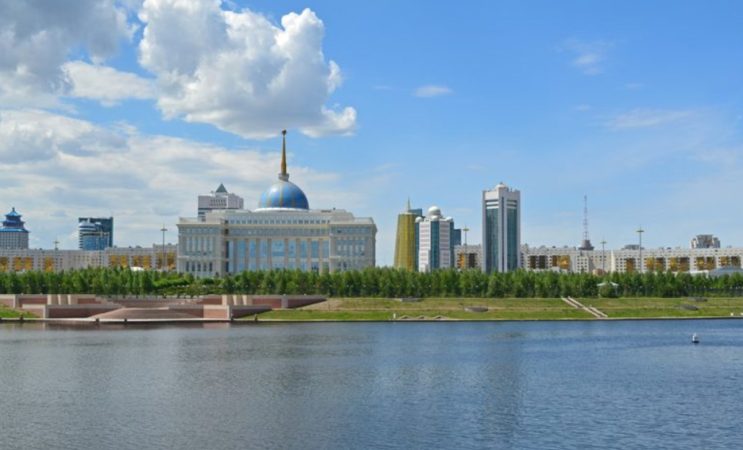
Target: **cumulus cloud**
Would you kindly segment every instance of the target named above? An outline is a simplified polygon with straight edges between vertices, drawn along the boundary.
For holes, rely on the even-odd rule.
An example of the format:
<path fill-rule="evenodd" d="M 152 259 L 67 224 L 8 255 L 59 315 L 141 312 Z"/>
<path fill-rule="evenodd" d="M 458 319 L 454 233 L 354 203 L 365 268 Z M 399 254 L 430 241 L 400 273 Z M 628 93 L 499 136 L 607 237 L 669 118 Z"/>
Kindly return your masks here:
<path fill-rule="evenodd" d="M 140 99 L 154 98 L 156 94 L 154 85 L 151 80 L 144 79 L 133 73 L 122 72 L 107 66 L 89 64 L 83 61 L 72 61 L 65 63 L 62 67 L 71 88 L 69 95 L 80 98 L 86 98 L 96 100 L 107 106 L 113 106 L 123 99 L 131 98 Z"/>
<path fill-rule="evenodd" d="M 308 135 L 346 134 L 353 131 L 356 123 L 356 110 L 351 107 L 327 106 L 328 98 L 342 82 L 341 70 L 335 62 L 326 60 L 322 50 L 324 23 L 308 8 L 298 14 L 290 13 L 282 17 L 279 27 L 263 15 L 245 9 L 237 11 L 223 10 L 219 0 L 205 0 L 185 2 L 176 0 L 146 0 L 138 16 L 144 25 L 143 37 L 139 45 L 139 63 L 155 76 L 159 87 L 158 106 L 166 118 L 181 118 L 190 122 L 209 123 L 223 130 L 252 138 L 274 137 L 282 128 L 296 128 Z"/>
<path fill-rule="evenodd" d="M 608 121 L 606 125 L 610 128 L 618 130 L 623 129 L 646 128 L 660 126 L 688 118 L 694 114 L 689 110 L 673 110 L 651 109 L 638 108 L 618 115 Z"/>
<path fill-rule="evenodd" d="M 594 41 L 584 41 L 576 39 L 568 39 L 560 46 L 560 50 L 569 52 L 574 56 L 570 63 L 586 75 L 596 75 L 601 74 L 604 70 L 604 65 L 608 50 L 612 47 L 612 43 L 600 40 Z"/>
<path fill-rule="evenodd" d="M 64 73 L 61 67 L 73 49 L 84 50 L 93 61 L 101 61 L 114 53 L 120 40 L 131 36 L 132 28 L 127 24 L 126 11 L 112 0 L 77 0 L 73 2 L 0 1 L 0 101 L 5 106 L 57 106 L 59 94 L 63 94 L 69 87 Z"/>
<path fill-rule="evenodd" d="M 94 215 L 112 215 L 116 218 L 117 245 L 148 244 L 159 239 L 159 229 L 164 222 L 175 236 L 175 224 L 178 216 L 196 216 L 196 196 L 214 190 L 221 181 L 232 191 L 244 197 L 248 208 L 255 206 L 261 192 L 274 181 L 279 170 L 280 144 L 277 139 L 274 150 L 234 149 L 168 136 L 142 134 L 127 126 L 101 126 L 79 119 L 39 110 L 0 110 L 0 164 L 3 171 L 2 186 L 4 207 L 17 206 L 27 222 L 36 246 L 50 247 L 55 237 L 63 239 L 63 247 L 73 247 L 75 243 L 67 238 L 74 235 L 77 216 Z M 344 181 L 336 173 L 316 171 L 293 163 L 290 140 L 290 172 L 293 180 L 304 188 L 314 206 L 329 207 L 362 203 L 356 193 L 361 190 L 340 188 L 339 183 Z M 51 215 L 60 215 L 60 205 L 68 220 L 50 219 Z"/>
<path fill-rule="evenodd" d="M 425 98 L 430 97 L 435 97 L 439 96 L 448 95 L 452 93 L 452 91 L 449 87 L 441 85 L 426 85 L 418 87 L 413 94 L 417 97 L 421 97 Z"/>

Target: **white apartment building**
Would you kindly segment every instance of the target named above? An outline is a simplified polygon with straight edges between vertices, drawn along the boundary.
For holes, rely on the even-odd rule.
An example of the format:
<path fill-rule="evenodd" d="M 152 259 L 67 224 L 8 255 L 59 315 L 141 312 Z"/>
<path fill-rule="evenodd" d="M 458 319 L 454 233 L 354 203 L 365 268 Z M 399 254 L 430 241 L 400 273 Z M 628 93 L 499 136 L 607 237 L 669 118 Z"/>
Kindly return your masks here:
<path fill-rule="evenodd" d="M 441 211 L 437 206 L 433 206 L 428 209 L 428 214 L 424 217 L 420 217 L 416 218 L 416 229 L 418 253 L 418 272 L 429 272 L 436 269 L 445 269 L 454 267 L 452 238 L 454 230 L 454 222 L 452 218 L 442 216 Z"/>

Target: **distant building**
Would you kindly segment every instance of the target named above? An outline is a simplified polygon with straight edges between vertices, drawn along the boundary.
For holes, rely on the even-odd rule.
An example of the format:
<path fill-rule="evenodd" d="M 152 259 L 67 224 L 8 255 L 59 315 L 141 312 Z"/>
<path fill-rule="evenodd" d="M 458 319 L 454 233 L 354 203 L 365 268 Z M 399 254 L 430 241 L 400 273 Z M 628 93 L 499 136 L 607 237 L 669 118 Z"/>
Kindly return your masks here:
<path fill-rule="evenodd" d="M 420 217 L 416 219 L 416 227 L 418 239 L 418 271 L 423 272 L 429 272 L 436 269 L 441 269 L 452 268 L 454 265 L 452 238 L 454 227 L 454 220 L 450 217 L 443 217 L 439 208 L 435 206 L 431 206 L 426 217 Z"/>
<path fill-rule="evenodd" d="M 203 220 L 206 213 L 217 210 L 236 210 L 243 209 L 244 205 L 244 201 L 243 198 L 233 193 L 229 193 L 223 184 L 220 184 L 216 191 L 215 191 L 210 195 L 198 195 L 198 206 L 197 215 L 199 219 Z"/>
<path fill-rule="evenodd" d="M 693 238 L 690 243 L 692 249 L 700 248 L 719 248 L 721 247 L 719 239 L 713 235 L 709 234 L 700 234 Z"/>
<path fill-rule="evenodd" d="M 412 271 L 417 271 L 417 253 L 416 220 L 418 217 L 422 217 L 422 209 L 412 209 L 408 200 L 406 210 L 398 215 L 396 239 L 395 245 L 394 267 Z"/>
<path fill-rule="evenodd" d="M 104 218 L 94 217 L 80 217 L 78 220 L 79 249 L 83 250 L 98 251 L 106 248 L 113 247 L 113 234 L 114 228 L 113 217 Z"/>
<path fill-rule="evenodd" d="M 453 228 L 452 239 L 452 246 L 457 246 L 462 245 L 462 229 L 459 229 L 455 228 L 454 230 Z"/>
<path fill-rule="evenodd" d="M 175 245 L 167 244 L 164 248 L 161 244 L 150 247 L 128 247 L 124 248 L 110 247 L 100 251 L 76 250 L 37 249 L 0 249 L 0 272 L 12 272 L 33 271 L 56 272 L 94 268 L 134 268 L 175 270 L 177 249 Z"/>
<path fill-rule="evenodd" d="M 456 245 L 454 249 L 455 267 L 460 270 L 477 269 L 482 270 L 482 249 L 481 245 Z"/>
<path fill-rule="evenodd" d="M 257 209 L 252 211 L 243 209 L 222 209 L 206 212 L 203 218 L 181 218 L 178 224 L 178 271 L 198 276 L 218 276 L 246 271 L 283 269 L 322 272 L 333 272 L 364 269 L 375 265 L 376 226 L 371 218 L 358 218 L 348 211 L 337 209 L 310 209 L 308 199 L 300 187 L 290 182 L 286 164 L 286 140 L 283 136 L 281 168 L 277 181 L 261 195 Z"/>
<path fill-rule="evenodd" d="M 520 218 L 521 205 L 520 192 L 501 183 L 491 190 L 483 191 L 482 202 L 482 218 L 483 222 L 482 231 L 483 235 L 482 242 L 483 268 L 485 272 L 506 272 L 515 270 L 521 267 L 520 239 L 521 222 Z"/>
<path fill-rule="evenodd" d="M 21 216 L 14 208 L 7 214 L 5 219 L 2 223 L 2 228 L 0 228 L 0 249 L 28 249 L 29 232 L 25 227 L 25 222 L 21 220 Z"/>
<path fill-rule="evenodd" d="M 638 244 L 617 250 L 600 250 L 586 251 L 573 247 L 522 247 L 524 269 L 537 271 L 584 272 L 604 271 L 608 272 L 631 273 L 640 271 L 640 266 L 644 272 L 664 272 L 685 273 L 706 272 L 711 273 L 717 269 L 739 269 L 743 260 L 743 248 L 669 248 L 649 249 L 643 248 L 641 253 Z M 642 266 L 639 264 L 642 257 Z"/>

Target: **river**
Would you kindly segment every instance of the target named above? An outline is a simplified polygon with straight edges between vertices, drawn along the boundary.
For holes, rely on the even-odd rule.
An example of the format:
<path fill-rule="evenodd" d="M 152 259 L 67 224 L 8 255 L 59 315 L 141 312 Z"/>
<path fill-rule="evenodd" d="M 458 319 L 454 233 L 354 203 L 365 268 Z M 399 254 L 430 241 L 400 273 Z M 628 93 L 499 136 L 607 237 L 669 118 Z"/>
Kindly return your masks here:
<path fill-rule="evenodd" d="M 227 324 L 183 326 L 65 326 L 24 323 L 0 323 L 0 447 L 7 449 L 57 448 L 64 449 L 218 449 L 251 448 L 281 449 L 414 448 L 517 448 L 540 449 L 585 448 L 740 448 L 743 410 L 743 321 L 737 320 L 677 321 L 589 321 L 567 322 Z M 689 343 L 694 331 L 702 338 L 699 345 Z"/>

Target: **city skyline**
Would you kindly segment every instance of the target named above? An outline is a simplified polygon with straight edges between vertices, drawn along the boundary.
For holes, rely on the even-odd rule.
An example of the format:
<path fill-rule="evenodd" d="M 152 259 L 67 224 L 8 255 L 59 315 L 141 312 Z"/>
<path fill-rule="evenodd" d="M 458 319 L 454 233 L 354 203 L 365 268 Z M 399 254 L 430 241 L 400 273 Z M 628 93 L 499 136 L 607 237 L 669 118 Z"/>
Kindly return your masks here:
<path fill-rule="evenodd" d="M 174 243 L 177 218 L 192 216 L 196 196 L 224 183 L 252 209 L 265 185 L 276 177 L 278 132 L 288 127 L 294 180 L 305 188 L 315 207 L 352 209 L 357 215 L 373 217 L 378 227 L 377 265 L 392 265 L 397 214 L 409 196 L 415 205 L 438 205 L 461 225 L 471 227 L 471 244 L 480 236 L 480 192 L 503 181 L 523 192 L 522 244 L 578 246 L 581 241 L 583 194 L 590 197 L 590 238 L 615 249 L 636 241 L 637 226 L 645 228 L 644 247 L 686 246 L 691 236 L 712 232 L 726 245 L 743 245 L 742 213 L 726 206 L 743 186 L 740 75 L 743 49 L 737 27 L 743 8 L 720 2 L 710 3 L 596 5 L 586 2 L 474 3 L 465 12 L 439 4 L 399 4 L 349 5 L 320 1 L 307 5 L 296 2 L 204 4 L 192 15 L 177 11 L 167 2 L 117 2 L 78 2 L 64 15 L 57 5 L 0 7 L 0 29 L 13 30 L 0 45 L 9 63 L 0 67 L 0 153 L 3 157 L 2 203 L 23 212 L 33 248 L 76 247 L 78 216 L 115 216 L 118 247 L 159 242 L 162 223 L 170 229 L 166 240 Z M 242 47 L 223 33 L 237 23 L 251 25 L 232 29 L 253 44 L 257 36 L 283 35 L 286 48 Z M 259 98 L 247 94 L 244 85 L 267 90 L 281 69 L 294 79 Z M 176 17 L 194 39 L 171 40 L 163 24 Z M 226 66 L 197 80 L 193 74 L 210 66 L 210 54 L 221 55 Z M 174 70 L 195 83 L 191 95 L 166 75 Z M 300 68 L 285 65 L 285 55 L 296 55 Z M 232 51 L 248 60 L 229 59 Z"/>

